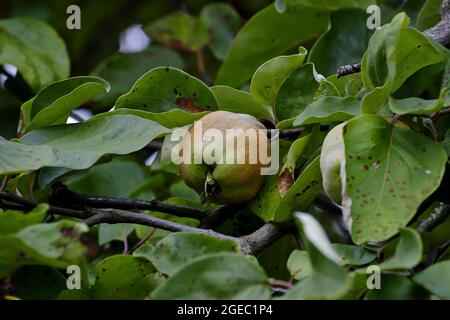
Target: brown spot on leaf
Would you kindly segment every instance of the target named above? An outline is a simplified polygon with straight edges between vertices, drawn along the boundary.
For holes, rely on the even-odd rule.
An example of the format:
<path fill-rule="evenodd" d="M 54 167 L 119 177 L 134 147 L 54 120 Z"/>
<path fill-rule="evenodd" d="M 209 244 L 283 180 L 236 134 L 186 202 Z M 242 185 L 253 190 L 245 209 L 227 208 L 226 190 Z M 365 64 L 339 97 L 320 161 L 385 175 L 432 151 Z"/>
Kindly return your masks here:
<path fill-rule="evenodd" d="M 202 112 L 205 110 L 195 104 L 195 100 L 191 98 L 185 98 L 181 97 L 176 100 L 177 107 L 178 105 L 181 109 L 185 109 L 191 112 L 197 113 L 198 112 Z"/>
<path fill-rule="evenodd" d="M 278 184 L 278 189 L 281 196 L 283 198 L 294 183 L 294 180 L 290 171 L 288 170 L 290 169 L 285 169 L 285 170 L 281 176 L 279 177 Z"/>

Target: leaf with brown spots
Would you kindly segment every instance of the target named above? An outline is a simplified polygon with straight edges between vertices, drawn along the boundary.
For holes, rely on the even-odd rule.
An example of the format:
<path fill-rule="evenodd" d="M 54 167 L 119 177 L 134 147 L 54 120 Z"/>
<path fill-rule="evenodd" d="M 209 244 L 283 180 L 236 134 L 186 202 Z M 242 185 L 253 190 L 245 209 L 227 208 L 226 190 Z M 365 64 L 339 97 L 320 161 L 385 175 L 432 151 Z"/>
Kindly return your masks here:
<path fill-rule="evenodd" d="M 438 188 L 443 176 L 447 156 L 441 146 L 427 137 L 410 129 L 396 126 L 391 124 L 378 115 L 363 115 L 348 121 L 344 137 L 346 152 L 346 177 L 342 177 L 345 182 L 343 186 L 343 212 L 346 217 L 351 217 L 352 221 L 348 221 L 353 241 L 359 244 L 367 242 L 377 242 L 386 240 L 398 233 L 400 228 L 405 227 L 415 214 L 420 204 Z M 427 152 L 420 152 L 421 148 L 426 148 Z"/>

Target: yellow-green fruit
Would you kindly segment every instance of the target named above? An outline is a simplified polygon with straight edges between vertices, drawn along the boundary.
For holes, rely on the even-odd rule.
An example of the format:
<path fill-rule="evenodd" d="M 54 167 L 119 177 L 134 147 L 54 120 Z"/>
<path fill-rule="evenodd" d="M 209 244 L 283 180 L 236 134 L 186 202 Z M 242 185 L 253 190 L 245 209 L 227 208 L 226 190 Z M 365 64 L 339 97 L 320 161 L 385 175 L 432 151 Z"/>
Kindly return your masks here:
<path fill-rule="evenodd" d="M 194 140 L 199 128 L 199 122 L 201 122 L 201 127 L 200 134 L 202 135 L 209 129 L 215 129 L 222 134 L 223 138 L 227 136 L 227 129 L 241 129 L 245 132 L 246 130 L 251 129 L 258 133 L 265 128 L 257 119 L 249 115 L 243 114 L 239 114 L 223 111 L 217 111 L 209 114 L 200 119 L 189 131 L 189 134 L 185 136 L 180 146 L 180 153 L 182 162 L 179 166 L 180 175 L 187 185 L 191 187 L 200 194 L 206 194 L 206 198 L 216 203 L 225 204 L 234 204 L 243 203 L 248 201 L 256 196 L 264 181 L 264 176 L 261 175 L 261 166 L 258 148 L 261 144 L 260 138 L 265 139 L 265 144 L 269 149 L 270 145 L 266 135 L 257 135 L 258 139 L 257 144 L 251 144 L 247 138 L 244 144 L 239 144 L 236 140 L 232 141 L 225 138 L 223 145 L 224 161 L 217 163 L 208 163 L 201 152 L 201 163 L 194 164 Z M 231 155 L 230 150 L 234 150 L 234 154 L 245 154 L 245 164 L 240 164 L 235 162 L 225 161 L 226 157 Z M 205 139 L 201 139 L 202 150 L 205 150 L 209 142 Z M 190 152 L 190 161 L 183 161 L 184 152 Z M 256 156 L 256 163 L 250 163 L 250 156 Z M 208 185 L 215 188 L 214 192 L 208 193 Z"/>
<path fill-rule="evenodd" d="M 346 123 L 342 123 L 335 127 L 327 134 L 322 147 L 320 159 L 320 166 L 322 174 L 324 191 L 334 202 L 340 205 L 342 201 L 342 184 L 340 172 L 341 170 L 341 163 L 345 158 L 345 148 L 343 136 L 343 129 Z"/>

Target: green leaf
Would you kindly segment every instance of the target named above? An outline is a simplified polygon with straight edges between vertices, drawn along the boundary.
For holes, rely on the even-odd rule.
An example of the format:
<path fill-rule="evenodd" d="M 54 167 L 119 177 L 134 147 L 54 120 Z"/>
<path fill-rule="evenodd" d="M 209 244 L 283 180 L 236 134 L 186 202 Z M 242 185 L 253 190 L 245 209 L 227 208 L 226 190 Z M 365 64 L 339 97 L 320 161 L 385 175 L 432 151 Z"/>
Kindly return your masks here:
<path fill-rule="evenodd" d="M 195 259 L 190 263 L 183 267 L 153 292 L 152 297 L 155 299 L 190 299 L 198 300 L 219 299 L 232 299 L 253 287 L 257 287 L 269 293 L 270 291 L 265 273 L 253 257 L 245 256 L 239 254 L 225 253 L 218 253 L 205 256 Z"/>
<path fill-rule="evenodd" d="M 55 299 L 62 290 L 66 289 L 66 278 L 59 272 L 56 269 L 45 266 L 25 266 L 16 271 L 16 272 L 13 276 L 12 282 L 14 283 L 14 294 L 21 299 L 26 300 L 50 300 Z"/>
<path fill-rule="evenodd" d="M 147 245 L 140 248 L 134 253 L 134 256 L 147 258 L 155 266 L 157 270 L 170 276 L 174 275 L 177 271 L 189 263 L 194 259 L 208 254 L 222 252 L 240 252 L 240 247 L 235 241 L 229 240 L 220 240 L 207 235 L 185 232 L 181 232 L 170 234 L 158 242 L 155 246 Z"/>
<path fill-rule="evenodd" d="M 444 89 L 438 99 L 428 100 L 423 99 L 414 97 L 402 99 L 397 99 L 389 98 L 389 108 L 392 112 L 400 115 L 409 114 L 427 114 L 437 112 L 446 106 L 445 105 L 446 89 Z"/>
<path fill-rule="evenodd" d="M 26 213 L 19 211 L 8 210 L 0 213 L 0 235 L 13 234 L 31 225 L 39 223 L 43 221 L 46 215 L 48 208 L 48 204 L 40 204 L 31 211 Z"/>
<path fill-rule="evenodd" d="M 267 106 L 267 105 L 272 106 L 274 102 L 279 90 L 283 83 L 289 76 L 291 74 L 302 65 L 307 53 L 306 49 L 300 46 L 298 54 L 286 56 L 280 56 L 272 59 L 266 62 L 259 67 L 254 74 L 251 81 L 250 92 L 254 99 L 260 103 Z"/>
<path fill-rule="evenodd" d="M 333 244 L 334 249 L 340 257 L 345 265 L 352 265 L 354 266 L 365 265 L 375 260 L 377 256 L 376 252 L 371 251 L 364 248 L 360 246 L 347 245 L 343 244 Z"/>
<path fill-rule="evenodd" d="M 448 156 L 450 157 L 450 129 L 446 131 L 445 138 L 441 143 L 442 147 L 444 148 Z"/>
<path fill-rule="evenodd" d="M 308 254 L 306 251 L 294 250 L 289 257 L 287 264 L 287 267 L 290 273 L 292 278 L 296 280 L 301 280 L 308 277 L 312 275 L 313 270 L 310 262 Z"/>
<path fill-rule="evenodd" d="M 154 139 L 164 133 L 168 133 L 168 130 L 154 122 L 133 116 L 119 115 L 112 116 L 77 124 L 56 126 L 48 128 L 35 130 L 22 137 L 21 140 L 24 144 L 32 145 L 38 149 L 45 147 L 50 147 L 54 156 L 49 166 L 56 167 L 61 167 L 73 169 L 86 169 L 93 165 L 99 158 L 105 154 L 127 154 L 141 149 Z M 16 171 L 25 170 L 20 166 L 15 166 Z"/>
<path fill-rule="evenodd" d="M 279 172 L 282 177 L 288 169 L 289 174 L 293 179 L 295 178 L 294 174 L 297 166 L 299 164 L 304 150 L 310 141 L 312 137 L 316 132 L 308 130 L 303 133 L 292 143 L 286 156 L 286 160 L 283 166 Z"/>
<path fill-rule="evenodd" d="M 144 31 L 148 34 L 150 38 L 168 47 L 190 51 L 195 51 L 200 49 L 208 43 L 209 37 L 207 28 L 200 19 L 186 13 L 176 12 L 161 18 L 151 23 L 144 28 Z"/>
<path fill-rule="evenodd" d="M 413 277 L 413 281 L 430 291 L 432 293 L 443 299 L 450 299 L 450 286 L 448 286 L 448 280 L 450 276 L 450 261 L 442 261 L 431 266 L 419 273 Z"/>
<path fill-rule="evenodd" d="M 114 160 L 110 162 L 97 165 L 91 168 L 84 175 L 78 175 L 73 178 L 68 178 L 65 182 L 69 189 L 79 193 L 97 196 L 126 197 L 141 184 L 145 182 L 147 177 L 144 167 L 135 162 L 122 160 Z"/>
<path fill-rule="evenodd" d="M 330 96 L 321 98 L 307 106 L 303 112 L 295 119 L 293 125 L 296 126 L 326 122 L 338 122 L 348 120 L 360 114 L 360 103 L 356 97 L 347 97 L 345 98 Z"/>
<path fill-rule="evenodd" d="M 284 120 L 291 119 L 302 113 L 309 104 L 313 102 L 313 99 L 319 87 L 319 83 L 316 78 L 315 73 L 314 64 L 309 63 L 300 67 L 289 75 L 289 76 L 282 84 L 280 89 L 275 92 L 275 102 L 274 107 L 276 114 L 278 120 Z"/>
<path fill-rule="evenodd" d="M 376 31 L 370 40 L 368 49 L 362 61 L 362 75 L 366 86 L 374 89 L 364 97 L 362 104 L 362 111 L 366 113 L 377 113 L 386 102 L 389 95 L 397 90 L 404 83 L 406 79 L 419 70 L 426 66 L 443 61 L 443 56 L 434 44 L 422 34 L 416 30 L 408 27 L 409 23 L 409 18 L 403 13 L 396 16 L 391 23 L 384 26 Z"/>
<path fill-rule="evenodd" d="M 112 84 L 110 92 L 106 95 L 102 95 L 94 99 L 95 103 L 105 107 L 112 107 L 119 96 L 129 91 L 132 87 L 135 81 L 148 71 L 159 66 L 165 66 L 183 69 L 184 63 L 181 57 L 176 51 L 166 48 L 160 47 L 156 45 L 151 45 L 150 47 L 141 52 L 125 53 L 116 53 L 102 61 L 92 72 L 91 75 L 102 78 Z"/>
<path fill-rule="evenodd" d="M 434 26 L 440 22 L 441 20 L 440 10 L 441 0 L 427 0 L 420 11 L 417 17 L 416 22 L 416 28 L 421 31 L 425 31 L 425 30 Z"/>
<path fill-rule="evenodd" d="M 204 25 L 208 27 L 209 34 L 211 38 L 210 40 L 209 47 L 216 58 L 223 61 L 227 54 L 236 34 L 241 26 L 242 20 L 239 14 L 234 7 L 226 3 L 212 3 L 204 6 L 200 14 L 200 18 Z"/>
<path fill-rule="evenodd" d="M 6 276 L 17 267 L 23 265 L 30 265 L 41 264 L 58 268 L 65 268 L 69 265 L 76 264 L 81 264 L 84 260 L 84 247 L 80 241 L 81 234 L 87 231 L 87 227 L 83 224 L 68 220 L 61 220 L 57 222 L 49 224 L 35 224 L 27 227 L 14 234 L 0 235 L 0 255 L 2 263 L 0 263 L 0 277 Z M 2 262 L 6 260 L 6 264 Z"/>
<path fill-rule="evenodd" d="M 141 259 L 128 255 L 115 255 L 107 258 L 98 263 L 95 269 L 97 276 L 96 282 L 93 287 L 93 291 L 95 299 L 102 300 L 120 300 L 124 299 L 131 300 L 147 298 L 156 286 L 161 283 L 161 279 L 153 274 L 155 270 L 149 261 Z"/>
<path fill-rule="evenodd" d="M 135 227 L 133 224 L 125 223 L 119 223 L 117 224 L 100 224 L 98 232 L 98 244 L 101 246 L 105 244 L 115 240 L 119 241 L 123 241 L 134 231 Z"/>
<path fill-rule="evenodd" d="M 303 170 L 289 189 L 283 198 L 279 191 L 279 175 L 266 177 L 266 180 L 257 197 L 249 203 L 249 208 L 257 215 L 266 222 L 273 221 L 284 221 L 290 219 L 294 210 L 307 210 L 315 198 L 322 188 L 319 158 L 317 157 Z"/>
<path fill-rule="evenodd" d="M 272 5 L 259 12 L 249 20 L 243 28 L 239 31 L 225 60 L 219 71 L 216 81 L 217 84 L 239 87 L 247 82 L 259 66 L 265 62 L 292 49 L 309 40 L 316 38 L 327 28 L 329 15 L 321 10 L 312 8 L 302 8 L 294 12 L 278 13 L 273 5 Z"/>
<path fill-rule="evenodd" d="M 41 21 L 31 18 L 13 18 L 11 19 L 0 20 L 0 42 L 2 46 L 0 53 L 0 65 L 5 64 L 10 64 L 16 66 L 25 80 L 35 92 L 51 82 L 63 79 L 68 77 L 70 68 L 69 59 L 66 47 L 64 43 L 52 27 Z"/>
<path fill-rule="evenodd" d="M 344 130 L 344 138 L 346 153 L 346 177 L 342 177 L 343 185 L 343 206 L 344 216 L 352 218 L 351 233 L 353 241 L 359 244 L 370 241 L 375 242 L 386 240 L 397 233 L 401 227 L 405 226 L 415 214 L 418 207 L 427 197 L 435 191 L 440 184 L 444 172 L 447 156 L 441 146 L 425 136 L 410 129 L 401 128 L 391 124 L 379 116 L 371 115 L 362 115 L 349 121 Z"/>
<path fill-rule="evenodd" d="M 55 82 L 42 89 L 32 100 L 29 118 L 31 123 L 24 125 L 26 132 L 53 125 L 65 124 L 70 113 L 74 109 L 82 105 L 96 96 L 102 93 L 106 93 L 110 90 L 110 85 L 102 79 L 95 77 L 74 77 L 69 79 Z"/>
<path fill-rule="evenodd" d="M 331 27 L 329 31 L 322 35 L 312 48 L 307 61 L 314 63 L 317 71 L 325 75 L 331 75 L 335 74 L 339 67 L 353 63 L 359 62 L 365 51 L 370 37 L 373 32 L 367 28 L 367 22 L 368 16 L 365 11 L 367 7 L 361 7 L 365 10 L 351 9 L 341 10 L 331 13 Z M 351 37 L 347 36 L 351 33 Z"/>
<path fill-rule="evenodd" d="M 283 296 L 283 299 L 337 299 L 347 293 L 350 288 L 351 281 L 346 271 L 338 265 L 341 261 L 338 255 L 331 245 L 324 231 L 316 219 L 310 215 L 302 213 L 296 213 L 295 218 L 301 230 L 302 238 L 305 244 L 312 269 L 311 275 L 300 281 L 290 290 Z"/>
<path fill-rule="evenodd" d="M 228 111 L 237 113 L 241 113 L 250 114 L 258 119 L 262 119 L 275 120 L 270 106 L 265 105 L 258 102 L 247 92 L 238 90 L 231 87 L 225 86 L 215 86 L 210 89 L 214 94 L 218 102 L 220 110 Z"/>
<path fill-rule="evenodd" d="M 314 158 L 300 174 L 279 203 L 274 214 L 273 221 L 279 222 L 289 220 L 292 216 L 293 210 L 298 210 L 303 211 L 309 209 L 318 194 L 322 189 L 322 180 L 320 170 L 320 161 L 319 157 Z"/>
<path fill-rule="evenodd" d="M 120 97 L 116 103 L 116 108 L 126 108 L 158 113 L 166 112 L 175 109 L 181 109 L 192 112 L 211 111 L 218 109 L 216 98 L 207 86 L 201 81 L 179 69 L 166 67 L 160 67 L 152 70 L 143 75 L 134 85 L 130 92 Z"/>
<path fill-rule="evenodd" d="M 185 126 L 191 124 L 197 120 L 198 120 L 207 114 L 207 112 L 198 112 L 194 113 L 186 111 L 179 109 L 174 109 L 164 112 L 159 113 L 157 112 L 151 112 L 134 109 L 121 108 L 110 112 L 101 113 L 91 118 L 91 121 L 109 117 L 115 115 L 130 115 L 153 121 L 167 128 L 176 128 Z"/>
<path fill-rule="evenodd" d="M 420 235 L 416 230 L 409 228 L 401 228 L 400 231 L 400 239 L 393 256 L 381 264 L 380 267 L 383 270 L 408 269 L 411 269 L 417 265 L 422 259 L 423 246 Z"/>
<path fill-rule="evenodd" d="M 314 7 L 324 9 L 331 10 L 335 10 L 345 8 L 356 8 L 365 9 L 370 5 L 374 4 L 372 0 L 284 0 L 278 2 L 284 2 L 287 10 L 297 10 L 297 6 L 301 6 L 301 5 Z"/>
<path fill-rule="evenodd" d="M 380 289 L 370 290 L 365 299 L 372 300 L 429 300 L 429 294 L 423 289 L 418 286 L 412 281 L 404 276 L 387 274 L 381 274 L 381 282 L 382 284 Z"/>
<path fill-rule="evenodd" d="M 31 146 L 17 142 L 4 141 L 0 139 L 0 174 L 10 174 L 19 173 L 25 171 L 33 171 L 45 166 L 51 165 L 53 158 L 52 149 L 48 146 L 44 145 L 40 146 Z"/>

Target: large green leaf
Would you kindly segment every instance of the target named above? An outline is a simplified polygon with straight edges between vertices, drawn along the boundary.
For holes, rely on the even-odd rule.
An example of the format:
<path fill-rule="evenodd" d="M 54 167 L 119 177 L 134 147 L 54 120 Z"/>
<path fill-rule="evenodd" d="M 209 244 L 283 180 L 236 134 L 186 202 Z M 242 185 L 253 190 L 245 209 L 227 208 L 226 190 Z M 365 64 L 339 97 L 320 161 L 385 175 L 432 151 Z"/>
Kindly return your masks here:
<path fill-rule="evenodd" d="M 42 222 L 45 217 L 48 208 L 48 204 L 40 204 L 31 211 L 25 214 L 25 213 L 20 211 L 8 210 L 0 213 L 0 235 L 3 235 L 15 233 L 29 226 Z"/>
<path fill-rule="evenodd" d="M 441 62 L 443 58 L 442 54 L 432 42 L 422 34 L 413 28 L 408 27 L 409 23 L 409 18 L 403 13 L 396 16 L 391 23 L 384 26 L 375 32 L 370 41 L 368 49 L 362 61 L 362 74 L 365 84 L 369 88 L 374 89 L 364 97 L 362 104 L 362 111 L 368 113 L 377 113 L 386 102 L 389 95 L 397 90 L 403 84 L 406 79 L 419 70 L 426 66 Z"/>
<path fill-rule="evenodd" d="M 155 45 L 152 45 L 144 51 L 131 53 L 116 53 L 104 60 L 98 65 L 94 69 L 91 74 L 102 78 L 113 85 L 109 93 L 94 99 L 95 104 L 101 104 L 101 107 L 112 107 L 116 99 L 121 95 L 129 91 L 132 87 L 135 81 L 148 71 L 154 68 L 161 66 L 175 67 L 180 69 L 184 68 L 184 63 L 181 57 L 176 51 Z"/>
<path fill-rule="evenodd" d="M 155 246 L 147 245 L 140 248 L 134 253 L 134 256 L 147 258 L 155 266 L 157 270 L 170 276 L 174 274 L 181 268 L 192 261 L 192 259 L 216 252 L 240 252 L 239 244 L 231 240 L 220 240 L 207 235 L 185 232 L 180 232 L 170 234 L 158 242 Z"/>
<path fill-rule="evenodd" d="M 266 62 L 259 67 L 254 74 L 251 81 L 250 92 L 254 99 L 265 106 L 273 106 L 279 90 L 285 80 L 297 69 L 302 65 L 307 53 L 306 49 L 300 46 L 298 54 L 286 56 L 280 56 L 272 59 Z"/>
<path fill-rule="evenodd" d="M 133 161 L 118 160 L 114 160 L 107 163 L 99 164 L 91 168 L 85 173 L 65 180 L 65 184 L 68 186 L 70 190 L 80 193 L 96 196 L 126 197 L 136 189 L 140 185 L 146 181 L 147 177 L 144 167 Z"/>
<path fill-rule="evenodd" d="M 417 283 L 439 297 L 446 299 L 450 299 L 450 287 L 448 284 L 448 280 L 450 277 L 450 261 L 446 260 L 435 264 L 429 267 L 415 276 L 413 277 L 413 281 Z"/>
<path fill-rule="evenodd" d="M 150 38 L 169 47 L 190 51 L 195 51 L 200 49 L 208 43 L 209 38 L 208 33 L 208 29 L 200 19 L 186 13 L 176 12 L 161 18 L 151 23 L 144 28 L 144 31 L 148 34 Z"/>
<path fill-rule="evenodd" d="M 176 109 L 181 109 L 192 112 L 211 111 L 218 109 L 216 98 L 207 86 L 201 81 L 179 69 L 166 67 L 160 67 L 152 70 L 143 75 L 134 85 L 130 92 L 120 97 L 116 103 L 116 108 L 128 108 L 135 109 L 157 113 L 165 112 Z"/>
<path fill-rule="evenodd" d="M 334 10 L 346 8 L 356 8 L 365 9 L 370 5 L 374 4 L 373 0 L 277 0 L 277 5 L 283 7 L 287 10 L 297 10 L 297 6 L 308 6 L 330 10 Z"/>
<path fill-rule="evenodd" d="M 85 249 L 80 240 L 81 234 L 87 231 L 86 225 L 67 220 L 61 220 L 57 222 L 49 224 L 44 223 L 34 224 L 20 230 L 19 232 L 0 235 L 0 255 L 2 263 L 0 263 L 0 278 L 6 275 L 20 265 L 41 264 L 51 266 L 58 268 L 65 268 L 70 265 L 75 264 L 80 265 L 84 260 Z"/>
<path fill-rule="evenodd" d="M 276 11 L 275 7 L 272 5 L 254 15 L 239 32 L 217 76 L 216 83 L 235 87 L 239 87 L 247 82 L 259 66 L 270 59 L 286 52 L 309 40 L 316 38 L 327 28 L 328 24 L 329 14 L 319 9 L 302 7 L 297 11 L 280 14 Z"/>
<path fill-rule="evenodd" d="M 416 230 L 409 228 L 401 228 L 400 231 L 400 239 L 395 251 L 394 255 L 389 259 L 381 264 L 380 267 L 383 270 L 407 269 L 411 269 L 417 265 L 422 259 L 422 255 L 423 247 L 420 235 Z"/>
<path fill-rule="evenodd" d="M 407 114 L 428 114 L 440 111 L 445 106 L 446 90 L 442 90 L 440 97 L 438 99 L 428 100 L 423 99 L 414 97 L 401 99 L 397 99 L 389 98 L 389 109 L 393 112 L 400 115 Z"/>
<path fill-rule="evenodd" d="M 344 138 L 346 153 L 345 171 L 343 197 L 343 210 L 345 215 L 352 218 L 351 231 L 353 241 L 358 243 L 383 241 L 396 234 L 400 228 L 405 226 L 415 214 L 418 207 L 439 185 L 444 173 L 447 157 L 442 147 L 425 136 L 410 129 L 398 127 L 375 115 L 362 115 L 349 121 L 344 130 Z"/>
<path fill-rule="evenodd" d="M 360 103 L 356 97 L 349 96 L 345 98 L 330 96 L 326 96 L 321 98 L 307 106 L 303 112 L 294 120 L 293 125 L 296 126 L 326 122 L 335 122 L 348 120 L 360 114 Z"/>
<path fill-rule="evenodd" d="M 390 274 L 381 274 L 381 288 L 379 289 L 370 290 L 365 299 L 372 300 L 425 300 L 429 299 L 429 295 L 426 290 L 421 288 L 408 278 L 400 275 Z"/>
<path fill-rule="evenodd" d="M 294 118 L 305 110 L 308 105 L 313 102 L 313 99 L 319 87 L 319 83 L 315 76 L 314 64 L 309 63 L 302 66 L 290 74 L 288 78 L 283 82 L 279 91 L 275 92 L 276 96 L 276 100 L 274 102 L 274 108 L 276 113 L 277 119 L 281 121 Z"/>
<path fill-rule="evenodd" d="M 195 259 L 190 263 L 183 267 L 153 292 L 152 297 L 155 299 L 199 299 L 203 300 L 212 299 L 233 299 L 244 291 L 257 287 L 266 292 L 266 297 L 270 295 L 270 289 L 267 283 L 267 277 L 263 269 L 261 268 L 253 257 L 229 253 L 217 253 Z"/>
<path fill-rule="evenodd" d="M 282 297 L 285 299 L 337 299 L 344 295 L 350 288 L 350 279 L 347 273 L 339 264 L 342 262 L 337 253 L 333 248 L 319 222 L 310 215 L 303 213 L 297 213 L 295 217 L 296 221 L 300 228 L 303 240 L 305 244 L 312 269 L 311 274 L 299 282 Z"/>
<path fill-rule="evenodd" d="M 107 118 L 113 115 L 130 115 L 153 121 L 167 128 L 172 128 L 183 127 L 192 123 L 201 118 L 207 114 L 207 112 L 197 112 L 193 113 L 179 109 L 174 109 L 164 112 L 151 112 L 135 109 L 121 108 L 110 112 L 101 113 L 91 118 L 92 121 L 104 118 Z"/>
<path fill-rule="evenodd" d="M 9 174 L 18 173 L 24 171 L 31 171 L 39 169 L 42 167 L 51 165 L 53 158 L 52 149 L 48 146 L 44 145 L 40 146 L 31 146 L 17 142 L 4 141 L 0 140 L 0 174 Z"/>
<path fill-rule="evenodd" d="M 68 116 L 72 110 L 82 105 L 94 97 L 102 93 L 106 93 L 110 90 L 110 85 L 102 79 L 95 77 L 74 77 L 69 79 L 55 82 L 42 89 L 32 100 L 29 112 L 25 118 L 29 123 L 24 123 L 24 127 L 27 132 L 48 126 L 62 124 L 66 123 Z"/>
<path fill-rule="evenodd" d="M 205 6 L 200 13 L 200 19 L 208 28 L 209 34 L 211 38 L 210 40 L 209 47 L 212 51 L 215 57 L 223 61 L 225 58 L 234 39 L 235 35 L 241 26 L 242 20 L 239 14 L 234 7 L 226 3 L 212 3 Z"/>
<path fill-rule="evenodd" d="M 309 61 L 314 63 L 317 71 L 327 76 L 335 74 L 339 67 L 353 63 L 359 62 L 365 51 L 370 37 L 373 32 L 367 27 L 367 22 L 368 16 L 365 11 L 366 7 L 363 7 L 364 11 L 357 9 L 349 9 L 336 11 L 331 14 L 331 27 L 329 31 L 323 35 L 314 45 L 308 58 Z"/>
<path fill-rule="evenodd" d="M 104 300 L 141 299 L 148 297 L 153 290 L 162 280 L 152 273 L 156 271 L 149 261 L 141 259 L 128 255 L 113 255 L 99 262 L 95 269 L 97 276 L 96 282 L 93 287 L 93 291 L 95 299 Z"/>
<path fill-rule="evenodd" d="M 51 82 L 63 79 L 69 76 L 69 71 L 70 67 L 68 54 L 64 42 L 50 26 L 43 22 L 32 18 L 14 18 L 10 19 L 0 20 L 0 65 L 5 64 L 11 64 L 17 67 L 23 77 L 35 92 Z"/>
<path fill-rule="evenodd" d="M 138 117 L 126 115 L 116 115 L 96 120 L 93 120 L 78 124 L 55 126 L 48 128 L 35 130 L 22 137 L 21 140 L 24 144 L 36 146 L 40 149 L 45 146 L 51 148 L 53 156 L 51 163 L 47 166 L 75 169 L 86 169 L 93 165 L 99 158 L 105 154 L 127 154 L 139 150 L 147 145 L 151 141 L 162 134 L 169 133 L 167 129 L 152 121 L 142 119 Z M 24 168 L 18 166 L 14 168 L 18 171 L 24 170 Z"/>
<path fill-rule="evenodd" d="M 260 103 L 255 100 L 249 93 L 226 86 L 215 86 L 210 89 L 215 95 L 219 105 L 219 109 L 232 112 L 249 114 L 259 119 L 263 119 L 274 120 L 272 111 L 270 107 Z"/>

